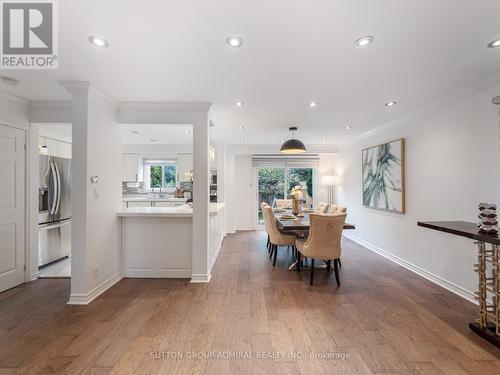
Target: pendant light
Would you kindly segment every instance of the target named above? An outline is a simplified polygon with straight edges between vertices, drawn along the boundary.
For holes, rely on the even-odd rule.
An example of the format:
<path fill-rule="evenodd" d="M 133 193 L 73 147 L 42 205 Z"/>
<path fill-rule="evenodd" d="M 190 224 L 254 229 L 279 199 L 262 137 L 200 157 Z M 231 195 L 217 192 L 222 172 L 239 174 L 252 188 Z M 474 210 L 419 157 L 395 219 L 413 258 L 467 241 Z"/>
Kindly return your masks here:
<path fill-rule="evenodd" d="M 306 151 L 305 145 L 300 141 L 296 139 L 294 139 L 294 132 L 297 131 L 297 127 L 290 127 L 289 129 L 292 133 L 292 139 L 285 141 L 281 147 L 280 152 L 283 153 L 288 154 L 305 153 Z"/>

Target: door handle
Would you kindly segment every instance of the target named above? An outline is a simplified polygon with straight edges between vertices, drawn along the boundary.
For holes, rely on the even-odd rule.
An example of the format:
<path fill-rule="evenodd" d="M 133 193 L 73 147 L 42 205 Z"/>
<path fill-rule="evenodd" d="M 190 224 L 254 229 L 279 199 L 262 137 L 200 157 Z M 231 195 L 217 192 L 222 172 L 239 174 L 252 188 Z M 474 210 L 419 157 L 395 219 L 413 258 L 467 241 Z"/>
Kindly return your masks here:
<path fill-rule="evenodd" d="M 55 223 L 50 223 L 39 225 L 39 229 L 47 230 L 56 229 L 62 227 L 71 223 L 71 220 L 66 220 L 66 221 Z"/>
<path fill-rule="evenodd" d="M 59 210 L 59 209 L 61 198 L 61 181 L 59 169 L 56 163 L 54 163 L 55 168 L 57 177 L 57 194 L 56 207 L 54 213 L 55 215 Z"/>
<path fill-rule="evenodd" d="M 52 196 L 53 194 L 53 200 L 51 205 L 50 214 L 55 214 L 55 210 L 58 192 L 57 178 L 54 166 L 54 164 L 52 161 L 51 166 L 51 170 L 52 182 L 54 187 L 53 190 L 54 190 Z"/>

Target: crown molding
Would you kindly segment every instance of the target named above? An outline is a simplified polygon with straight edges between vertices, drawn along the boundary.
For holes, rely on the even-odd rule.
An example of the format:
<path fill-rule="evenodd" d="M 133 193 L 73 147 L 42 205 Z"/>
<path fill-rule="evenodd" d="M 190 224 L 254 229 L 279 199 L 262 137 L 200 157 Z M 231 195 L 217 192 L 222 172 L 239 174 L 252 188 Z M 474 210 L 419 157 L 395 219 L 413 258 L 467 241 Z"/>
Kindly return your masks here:
<path fill-rule="evenodd" d="M 208 113 L 213 103 L 205 102 L 119 102 L 120 109 L 146 110 L 163 111 L 178 112 L 199 113 L 204 114 Z"/>
<path fill-rule="evenodd" d="M 472 94 L 473 93 L 483 91 L 500 84 L 500 74 L 494 74 L 470 85 L 455 91 L 436 100 L 429 104 L 424 105 L 416 109 L 387 122 L 383 123 L 356 137 L 338 145 L 338 151 L 350 145 L 357 143 L 378 133 L 412 119 L 417 118 L 440 107 L 451 103 Z"/>

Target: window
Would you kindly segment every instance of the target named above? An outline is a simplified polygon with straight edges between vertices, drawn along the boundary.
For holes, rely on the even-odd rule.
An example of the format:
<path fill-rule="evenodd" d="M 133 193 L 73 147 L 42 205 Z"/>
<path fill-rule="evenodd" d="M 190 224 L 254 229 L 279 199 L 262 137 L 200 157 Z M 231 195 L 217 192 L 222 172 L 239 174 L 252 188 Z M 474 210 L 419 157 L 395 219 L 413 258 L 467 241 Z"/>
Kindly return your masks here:
<path fill-rule="evenodd" d="M 154 160 L 156 161 L 145 160 L 144 165 L 144 176 L 145 174 L 144 184 L 147 189 L 154 189 L 161 188 L 167 190 L 174 190 L 177 185 L 177 171 L 176 162 L 173 160 Z"/>

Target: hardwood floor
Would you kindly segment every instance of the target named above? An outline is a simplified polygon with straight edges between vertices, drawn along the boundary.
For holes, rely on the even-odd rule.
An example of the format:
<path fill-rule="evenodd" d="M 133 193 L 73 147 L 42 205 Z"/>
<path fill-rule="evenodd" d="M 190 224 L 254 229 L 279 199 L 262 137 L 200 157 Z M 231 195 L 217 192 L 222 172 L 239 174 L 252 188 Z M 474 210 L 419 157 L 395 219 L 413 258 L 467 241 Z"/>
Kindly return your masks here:
<path fill-rule="evenodd" d="M 209 284 L 191 284 L 186 280 L 124 279 L 88 306 L 68 306 L 69 280 L 59 279 L 38 280 L 0 294 L 0 374 L 156 374 L 433 374 L 500 374 L 500 351 L 470 332 L 467 324 L 474 316 L 475 306 L 348 240 L 344 240 L 340 288 L 336 287 L 333 272 L 315 271 L 315 286 L 309 287 L 309 271 L 299 273 L 287 271 L 291 254 L 281 247 L 274 269 L 267 256 L 264 232 L 239 232 L 227 237 Z M 229 352 L 253 352 L 253 358 L 172 359 L 170 352 L 188 353 Z M 334 355 L 344 352 L 348 359 L 309 359 L 310 352 Z M 262 358 L 272 355 L 278 358 Z"/>

